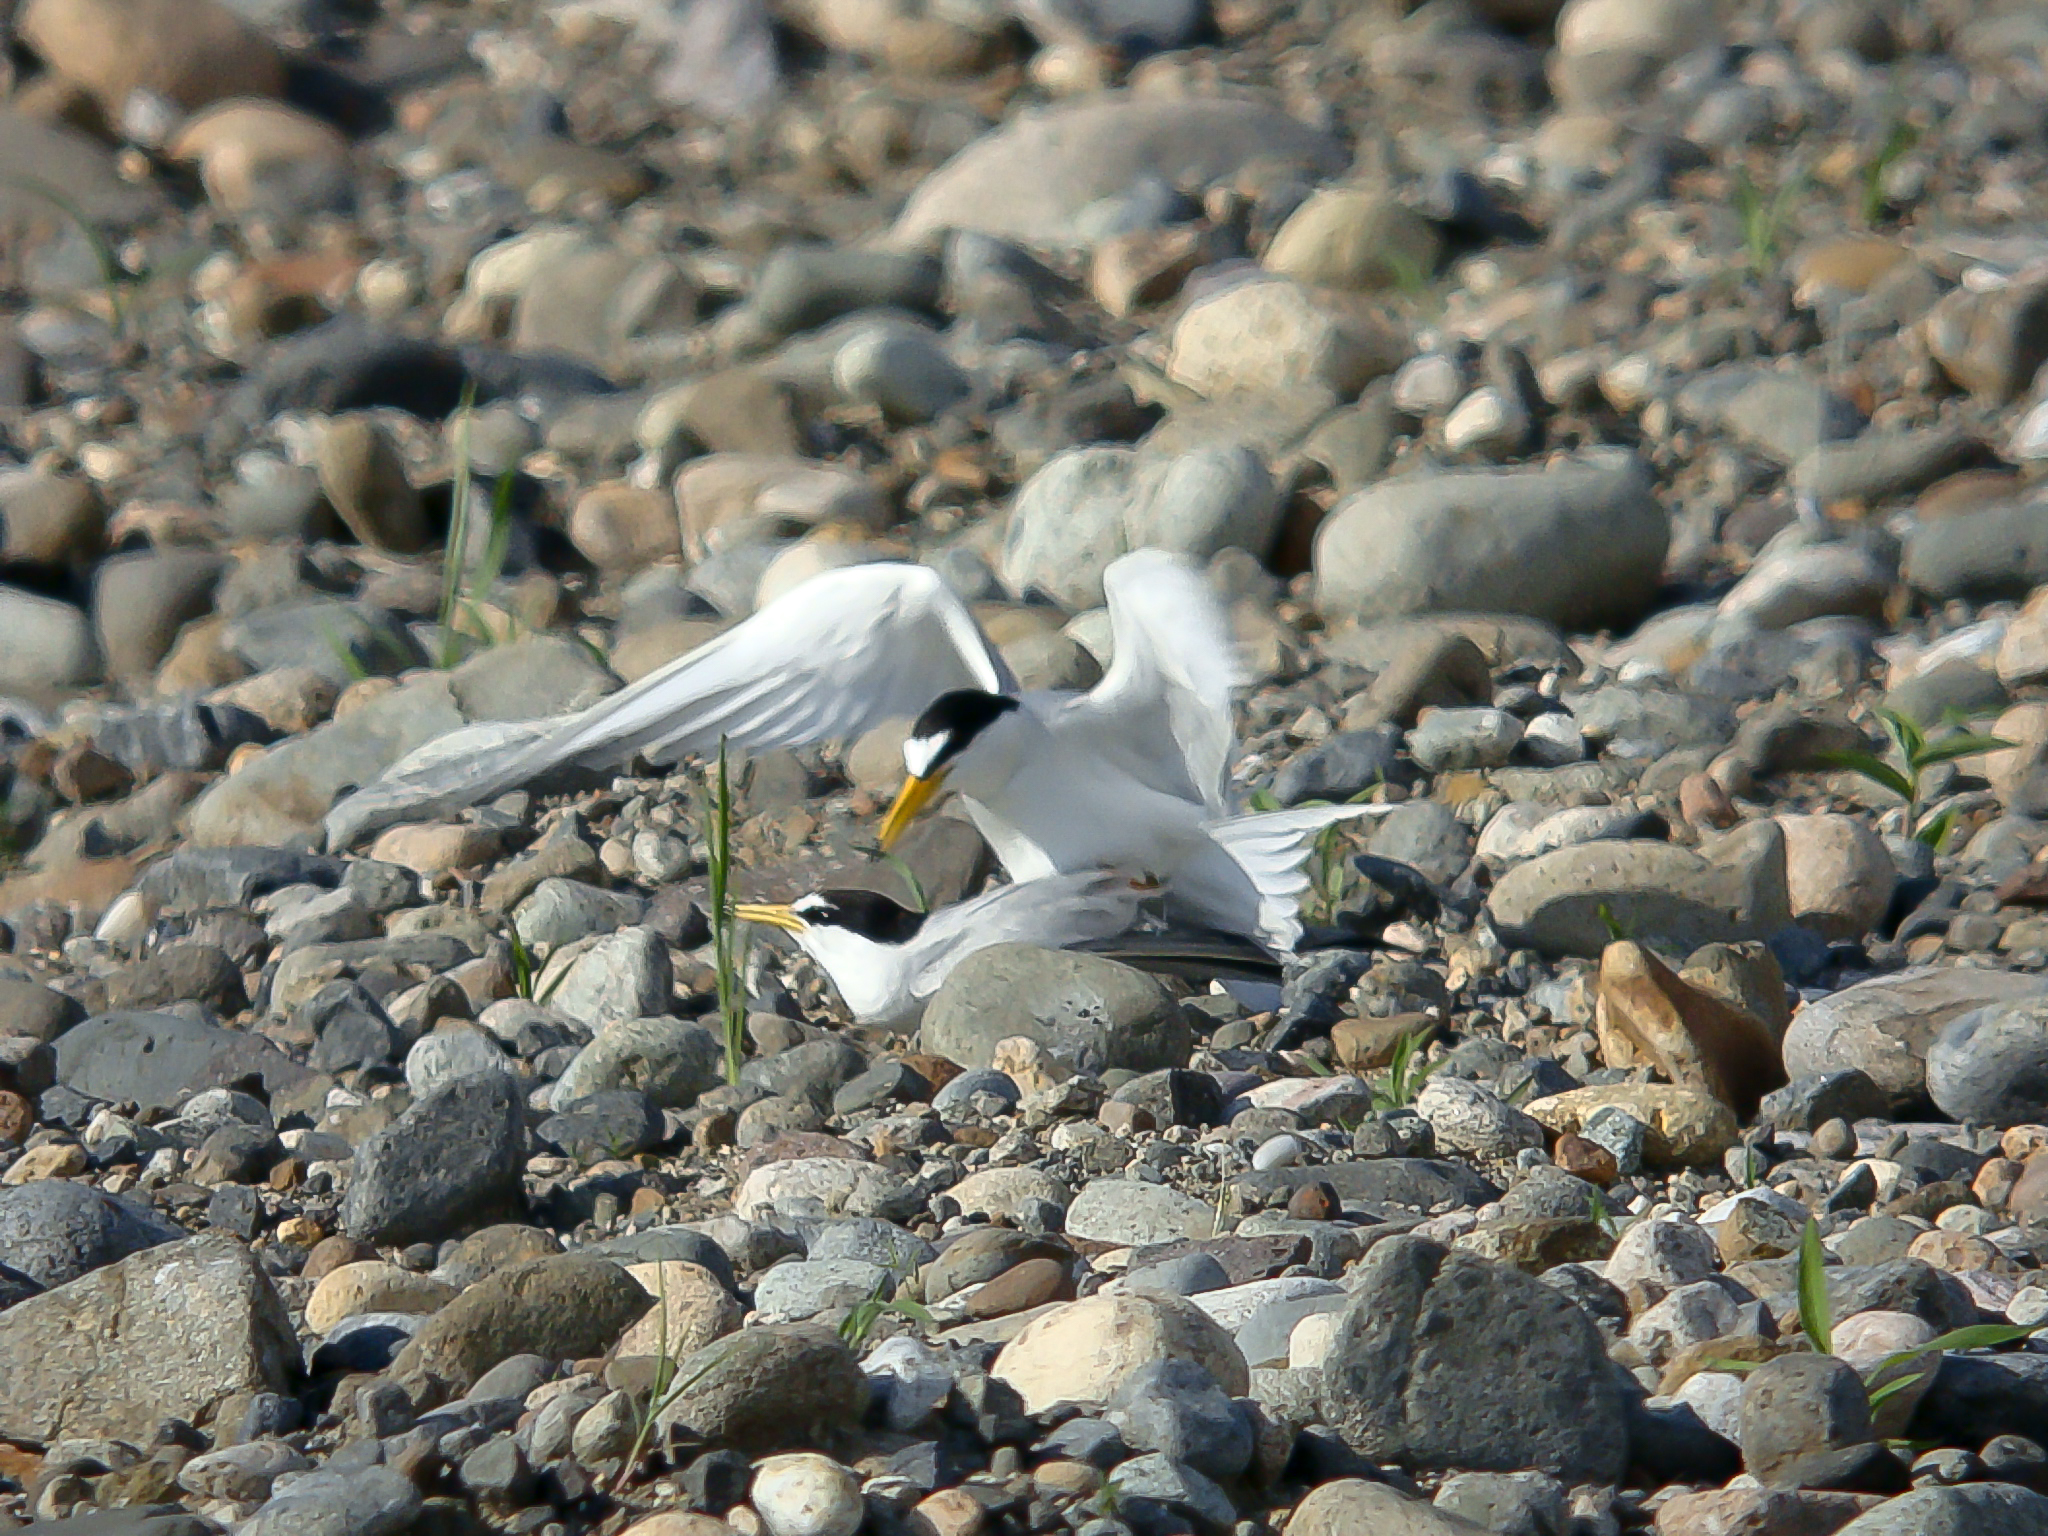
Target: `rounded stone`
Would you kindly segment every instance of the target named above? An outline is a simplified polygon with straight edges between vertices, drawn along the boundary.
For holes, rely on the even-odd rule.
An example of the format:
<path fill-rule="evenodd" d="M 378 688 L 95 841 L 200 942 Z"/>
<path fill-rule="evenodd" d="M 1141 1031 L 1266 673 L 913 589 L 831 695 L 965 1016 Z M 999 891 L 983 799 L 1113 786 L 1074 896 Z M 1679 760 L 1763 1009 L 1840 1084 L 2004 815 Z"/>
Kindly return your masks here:
<path fill-rule="evenodd" d="M 1991 1005 L 1962 1015 L 1948 1025 L 1927 1050 L 1928 1091 L 1944 1114 L 1960 1122 L 2003 1127 L 2048 1120 L 2048 999 Z"/>
<path fill-rule="evenodd" d="M 771 1536 L 855 1536 L 866 1516 L 858 1479 L 849 1469 L 820 1454 L 804 1452 L 770 1456 L 755 1466 L 750 1499 Z"/>
<path fill-rule="evenodd" d="M 346 1317 L 367 1312 L 392 1312 L 426 1315 L 436 1312 L 458 1294 L 455 1288 L 435 1279 L 379 1261 L 371 1260 L 346 1264 L 326 1274 L 315 1287 L 305 1307 L 306 1326 L 316 1333 L 325 1335 Z"/>
<path fill-rule="evenodd" d="M 1104 1292 L 1034 1318 L 1002 1349 L 990 1373 L 1019 1391 L 1028 1412 L 1038 1412 L 1063 1399 L 1105 1404 L 1124 1380 L 1149 1363 L 1164 1358 L 1189 1359 L 1205 1367 L 1230 1396 L 1242 1396 L 1249 1388 L 1249 1374 L 1243 1356 L 1225 1329 L 1191 1301 L 1163 1295 Z"/>

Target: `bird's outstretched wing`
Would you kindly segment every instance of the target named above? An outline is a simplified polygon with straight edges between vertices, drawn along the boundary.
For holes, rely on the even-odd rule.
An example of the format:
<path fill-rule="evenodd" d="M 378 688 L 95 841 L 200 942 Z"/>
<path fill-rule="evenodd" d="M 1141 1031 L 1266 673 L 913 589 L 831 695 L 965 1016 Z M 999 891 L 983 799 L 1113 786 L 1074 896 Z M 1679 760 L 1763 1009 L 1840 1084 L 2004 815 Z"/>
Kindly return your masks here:
<path fill-rule="evenodd" d="M 1142 903 L 1157 891 L 1118 871 L 1092 870 L 1073 874 L 1054 875 L 1002 886 L 972 899 L 942 908 L 930 915 L 907 946 L 911 953 L 910 987 L 914 996 L 929 996 L 965 955 L 1002 942 L 1061 948 L 1124 933 L 1135 925 Z"/>
<path fill-rule="evenodd" d="M 340 848 L 379 826 L 424 814 L 444 814 L 563 768 L 601 769 L 625 764 L 637 753 L 659 763 L 715 748 L 721 737 L 746 750 L 850 738 L 892 718 L 915 716 L 943 691 L 967 688 L 1014 692 L 1015 679 L 961 602 L 931 569 L 907 563 L 876 563 L 827 572 L 793 589 L 720 636 L 583 710 L 537 727 L 531 724 L 473 752 L 451 752 L 432 742 L 329 811 L 328 846 Z"/>
<path fill-rule="evenodd" d="M 1110 667 L 1094 689 L 1069 704 L 1063 725 L 1150 787 L 1199 803 L 1213 815 L 1222 814 L 1224 781 L 1235 746 L 1231 693 L 1246 680 L 1228 618 L 1208 582 L 1189 559 L 1161 550 L 1144 549 L 1120 557 L 1105 570 L 1103 581 L 1115 644 Z"/>
<path fill-rule="evenodd" d="M 1316 834 L 1332 824 L 1358 818 L 1386 816 L 1394 808 L 1387 804 L 1347 804 L 1303 807 L 1229 817 L 1207 824 L 1205 830 L 1250 882 L 1257 894 L 1259 937 L 1279 951 L 1290 950 L 1300 935 L 1299 901 L 1311 882 L 1305 866 Z"/>

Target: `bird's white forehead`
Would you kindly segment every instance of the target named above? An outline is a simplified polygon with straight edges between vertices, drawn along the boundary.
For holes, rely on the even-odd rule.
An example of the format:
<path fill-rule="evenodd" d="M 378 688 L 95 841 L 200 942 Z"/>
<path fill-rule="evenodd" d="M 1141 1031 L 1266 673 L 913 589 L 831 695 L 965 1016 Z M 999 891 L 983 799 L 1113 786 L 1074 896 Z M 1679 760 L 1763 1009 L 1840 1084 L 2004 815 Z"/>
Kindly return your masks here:
<path fill-rule="evenodd" d="M 807 914 L 821 912 L 827 909 L 828 903 L 820 893 L 810 893 L 791 903 L 791 911 L 800 914 Z"/>
<path fill-rule="evenodd" d="M 909 737 L 904 743 L 902 755 L 906 769 L 911 776 L 921 778 L 928 777 L 939 755 L 947 745 L 948 737 L 942 732 Z"/>

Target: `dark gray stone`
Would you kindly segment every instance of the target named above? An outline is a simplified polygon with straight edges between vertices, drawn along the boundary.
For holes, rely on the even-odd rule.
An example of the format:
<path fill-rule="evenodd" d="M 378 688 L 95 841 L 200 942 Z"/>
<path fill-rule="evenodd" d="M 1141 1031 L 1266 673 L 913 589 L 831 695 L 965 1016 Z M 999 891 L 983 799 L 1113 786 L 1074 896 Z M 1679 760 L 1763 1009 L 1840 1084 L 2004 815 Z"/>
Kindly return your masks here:
<path fill-rule="evenodd" d="M 536 1129 L 537 1138 L 580 1162 L 592 1163 L 610 1158 L 627 1158 L 652 1148 L 664 1140 L 664 1120 L 658 1109 L 638 1091 L 623 1089 L 597 1093 L 576 1102 L 542 1122 Z"/>
<path fill-rule="evenodd" d="M 258 897 L 289 885 L 310 884 L 331 888 L 341 883 L 347 865 L 339 859 L 265 846 L 206 847 L 184 846 L 145 871 L 138 888 L 169 914 L 219 907 L 245 908 Z"/>
<path fill-rule="evenodd" d="M 1839 1118 L 1853 1124 L 1856 1120 L 1888 1116 L 1891 1107 L 1887 1095 L 1866 1072 L 1853 1068 L 1800 1077 L 1763 1097 L 1759 1111 L 1759 1121 L 1779 1130 L 1812 1132 L 1828 1121 Z"/>
<path fill-rule="evenodd" d="M 1580 1307 L 1533 1276 L 1405 1234 L 1378 1242 L 1367 1254 L 1322 1370 L 1324 1417 L 1356 1451 L 1375 1460 L 1463 1470 L 1543 1469 L 1570 1480 L 1614 1482 L 1628 1463 L 1624 1401 L 1596 1327 Z"/>
<path fill-rule="evenodd" d="M 506 1073 L 485 1073 L 462 1078 L 419 1101 L 356 1152 L 342 1214 L 344 1230 L 361 1241 L 394 1244 L 436 1240 L 470 1230 L 494 1220 L 524 1213 L 525 1132 L 519 1082 Z"/>
<path fill-rule="evenodd" d="M 1869 1401 L 1856 1369 L 1832 1356 L 1803 1352 L 1773 1358 L 1745 1377 L 1739 1419 L 1739 1439 L 1746 1469 L 1766 1485 L 1786 1485 L 1785 1470 L 1813 1453 L 1869 1444 L 1874 1436 Z"/>
<path fill-rule="evenodd" d="M 1500 1191 L 1465 1163 L 1444 1160 L 1381 1156 L 1367 1161 L 1249 1173 L 1234 1180 L 1231 1186 L 1248 1209 L 1282 1205 L 1302 1185 L 1329 1182 L 1347 1208 L 1405 1207 L 1427 1213 L 1443 1202 L 1470 1209 L 1499 1198 Z"/>
<path fill-rule="evenodd" d="M 829 1328 L 800 1323 L 750 1328 L 710 1344 L 681 1363 L 678 1379 L 694 1382 L 660 1413 L 661 1425 L 685 1424 L 707 1441 L 755 1454 L 814 1443 L 818 1435 L 859 1421 L 868 1388 L 854 1355 Z"/>
<path fill-rule="evenodd" d="M 1202 1366 L 1188 1359 L 1163 1359 L 1143 1365 L 1120 1384 L 1110 1400 L 1107 1417 L 1134 1451 L 1159 1453 L 1215 1479 L 1233 1479 L 1245 1470 L 1255 1449 L 1252 1427 L 1245 1415 Z"/>
<path fill-rule="evenodd" d="M 1402 733 L 1396 725 L 1380 725 L 1369 729 L 1340 732 L 1297 754 L 1282 767 L 1273 780 L 1272 793 L 1284 806 L 1294 806 L 1310 800 L 1326 800 L 1340 804 L 1380 782 L 1411 784 L 1416 776 L 1413 767 L 1399 758 Z"/>
<path fill-rule="evenodd" d="M 46 1180 L 0 1190 L 0 1262 L 43 1287 L 56 1287 L 137 1252 L 187 1236 L 181 1228 L 152 1209 L 78 1183 Z"/>
<path fill-rule="evenodd" d="M 2048 1536 L 2048 1497 L 2009 1483 L 1977 1483 L 1960 1486 L 1921 1488 L 1889 1500 L 1840 1528 L 1835 1536 L 1991 1536 Z"/>
<path fill-rule="evenodd" d="M 172 1109 L 193 1092 L 257 1077 L 272 1098 L 301 1087 L 311 1075 L 261 1035 L 221 1028 L 175 1014 L 118 1012 L 98 1015 L 71 1029 L 55 1042 L 57 1082 L 92 1099 L 134 1102 L 146 1109 Z"/>

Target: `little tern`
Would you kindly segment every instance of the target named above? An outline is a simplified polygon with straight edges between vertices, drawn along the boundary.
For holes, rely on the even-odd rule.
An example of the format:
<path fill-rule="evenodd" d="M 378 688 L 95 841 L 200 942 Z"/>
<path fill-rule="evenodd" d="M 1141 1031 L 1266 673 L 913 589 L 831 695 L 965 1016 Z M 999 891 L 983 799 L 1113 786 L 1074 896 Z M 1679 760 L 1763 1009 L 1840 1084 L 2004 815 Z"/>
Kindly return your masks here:
<path fill-rule="evenodd" d="M 808 894 L 788 904 L 739 904 L 734 911 L 739 919 L 783 930 L 823 970 L 857 1022 L 897 1029 L 914 1027 L 927 1001 L 961 960 L 989 946 L 1014 942 L 1056 949 L 1123 934 L 1135 924 L 1142 902 L 1157 889 L 1115 871 L 1091 871 L 1006 885 L 927 914 L 913 912 L 885 896 L 869 891 L 830 890 Z"/>
<path fill-rule="evenodd" d="M 854 738 L 890 720 L 916 718 L 903 752 L 907 778 L 882 828 L 889 843 L 944 789 L 953 790 L 1014 881 L 1113 868 L 1140 871 L 1165 883 L 1169 916 L 1288 949 L 1299 935 L 1297 908 L 1309 838 L 1330 822 L 1385 809 L 1373 806 L 1318 807 L 1231 817 L 1223 799 L 1235 747 L 1231 695 L 1243 680 L 1226 617 L 1203 576 L 1182 556 L 1142 549 L 1113 561 L 1103 579 L 1115 649 L 1103 679 L 1089 692 L 1024 692 L 961 600 L 926 566 L 881 562 L 825 573 L 779 597 L 747 620 L 615 694 L 560 719 L 469 726 L 427 744 L 333 807 L 325 825 L 331 849 L 393 822 L 449 813 L 563 768 L 616 769 L 638 754 L 658 764 L 715 751 L 722 738 L 741 751 Z"/>

